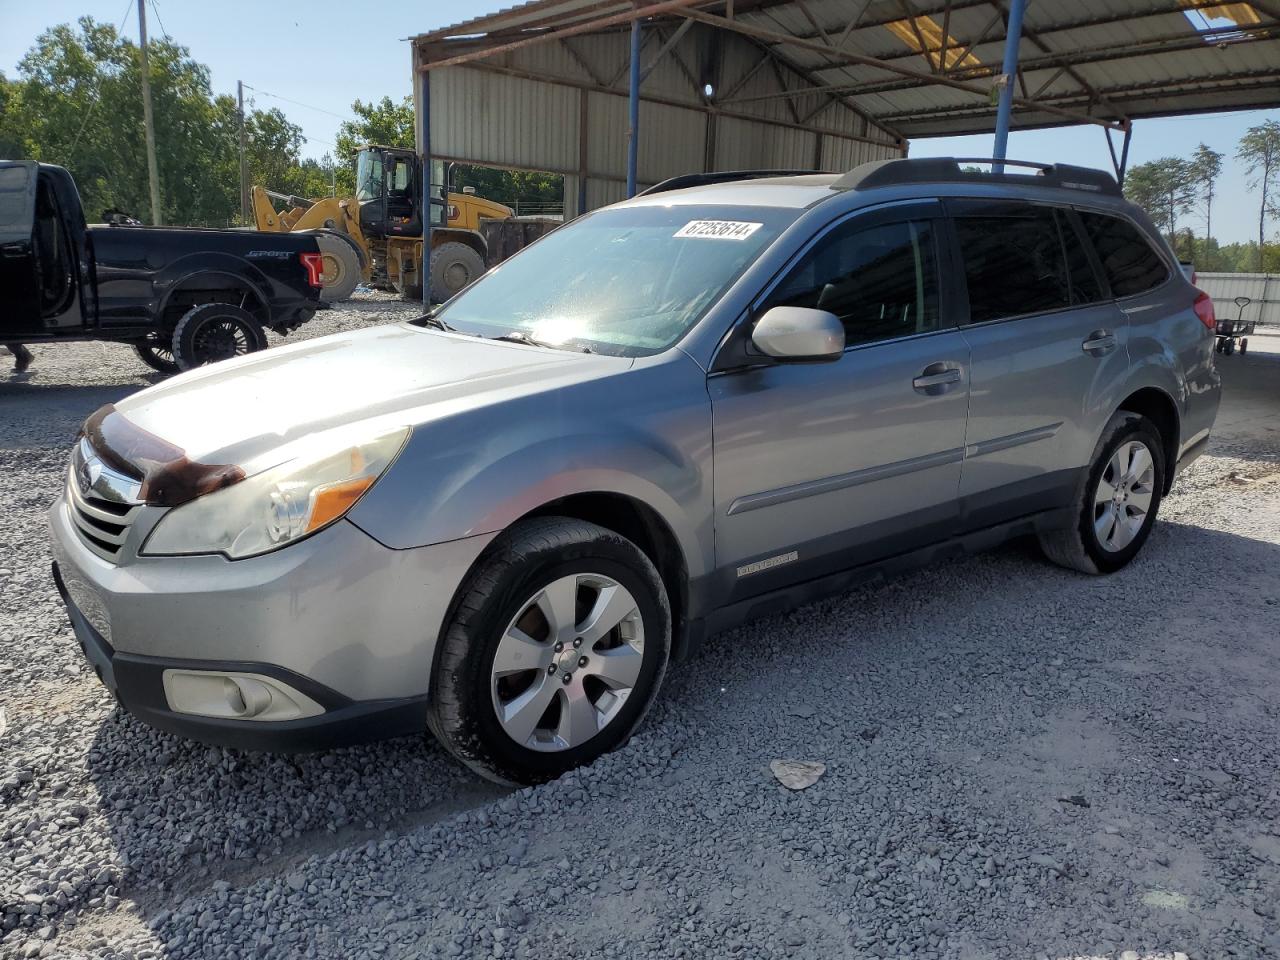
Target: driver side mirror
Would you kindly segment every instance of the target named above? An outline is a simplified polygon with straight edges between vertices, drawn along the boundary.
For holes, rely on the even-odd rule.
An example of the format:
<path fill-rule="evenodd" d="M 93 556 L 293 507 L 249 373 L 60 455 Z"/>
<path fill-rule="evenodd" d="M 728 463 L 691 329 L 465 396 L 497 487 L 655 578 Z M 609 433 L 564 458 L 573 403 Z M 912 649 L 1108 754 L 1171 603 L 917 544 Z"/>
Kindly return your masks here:
<path fill-rule="evenodd" d="M 783 362 L 832 362 L 842 355 L 845 345 L 845 333 L 842 323 L 835 315 L 825 310 L 790 306 L 777 306 L 766 311 L 756 323 L 751 336 L 752 344 L 764 354 Z"/>

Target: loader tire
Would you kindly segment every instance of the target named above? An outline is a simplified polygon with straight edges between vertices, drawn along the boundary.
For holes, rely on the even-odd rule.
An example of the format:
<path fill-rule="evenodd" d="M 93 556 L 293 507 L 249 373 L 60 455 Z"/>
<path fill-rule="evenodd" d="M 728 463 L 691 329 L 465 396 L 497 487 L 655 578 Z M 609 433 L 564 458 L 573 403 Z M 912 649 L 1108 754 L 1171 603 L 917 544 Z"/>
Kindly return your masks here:
<path fill-rule="evenodd" d="M 430 271 L 432 299 L 438 303 L 449 299 L 484 273 L 486 268 L 482 256 L 464 243 L 454 241 L 442 244 L 431 252 Z"/>
<path fill-rule="evenodd" d="M 361 280 L 361 267 L 359 253 L 351 242 L 334 233 L 318 231 L 315 235 L 323 260 L 321 299 L 326 302 L 336 302 L 348 299 Z"/>

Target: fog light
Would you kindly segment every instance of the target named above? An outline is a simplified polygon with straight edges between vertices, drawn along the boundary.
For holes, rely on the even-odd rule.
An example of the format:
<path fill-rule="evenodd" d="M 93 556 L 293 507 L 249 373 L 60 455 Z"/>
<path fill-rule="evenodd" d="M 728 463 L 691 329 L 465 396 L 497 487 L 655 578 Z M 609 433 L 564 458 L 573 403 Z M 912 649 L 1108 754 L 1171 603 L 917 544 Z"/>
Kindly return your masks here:
<path fill-rule="evenodd" d="M 316 716 L 324 712 L 323 706 L 280 680 L 257 674 L 169 669 L 163 672 L 163 685 L 168 706 L 175 712 L 216 718 L 263 721 L 282 721 Z"/>

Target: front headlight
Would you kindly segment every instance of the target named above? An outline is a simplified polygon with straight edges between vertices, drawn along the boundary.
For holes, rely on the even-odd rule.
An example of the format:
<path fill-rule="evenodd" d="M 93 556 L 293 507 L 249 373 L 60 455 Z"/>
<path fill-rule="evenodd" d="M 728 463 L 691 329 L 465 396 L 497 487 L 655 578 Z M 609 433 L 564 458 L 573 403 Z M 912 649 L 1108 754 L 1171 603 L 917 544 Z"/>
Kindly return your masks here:
<path fill-rule="evenodd" d="M 154 528 L 140 552 L 145 555 L 179 555 L 221 553 L 234 559 L 265 553 L 295 541 L 321 529 L 343 517 L 376 481 L 398 454 L 410 429 L 405 427 L 369 441 L 344 444 L 336 453 L 329 444 L 324 453 L 302 451 L 287 461 L 216 492 L 202 496 L 167 512 Z"/>

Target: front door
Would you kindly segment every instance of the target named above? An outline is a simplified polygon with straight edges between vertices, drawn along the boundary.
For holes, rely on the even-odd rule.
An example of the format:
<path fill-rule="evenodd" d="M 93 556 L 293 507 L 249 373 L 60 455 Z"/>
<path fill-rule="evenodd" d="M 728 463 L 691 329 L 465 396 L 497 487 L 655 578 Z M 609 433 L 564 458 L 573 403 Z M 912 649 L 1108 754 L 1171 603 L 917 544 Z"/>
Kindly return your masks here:
<path fill-rule="evenodd" d="M 757 317 L 776 304 L 815 307 L 838 315 L 846 330 L 846 349 L 838 361 L 826 363 L 758 363 L 710 375 L 714 433 L 715 541 L 722 599 L 729 602 L 909 550 L 949 535 L 954 529 L 968 396 L 968 349 L 939 287 L 939 205 L 928 203 L 851 216 L 820 235 L 752 314 Z"/>
<path fill-rule="evenodd" d="M 38 172 L 37 164 L 29 161 L 0 162 L 0 287 L 5 301 L 0 313 L 0 342 L 19 341 L 24 337 L 43 332 L 40 303 L 40 287 L 33 236 Z"/>

